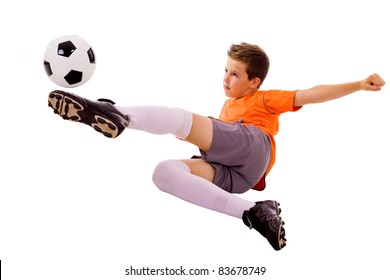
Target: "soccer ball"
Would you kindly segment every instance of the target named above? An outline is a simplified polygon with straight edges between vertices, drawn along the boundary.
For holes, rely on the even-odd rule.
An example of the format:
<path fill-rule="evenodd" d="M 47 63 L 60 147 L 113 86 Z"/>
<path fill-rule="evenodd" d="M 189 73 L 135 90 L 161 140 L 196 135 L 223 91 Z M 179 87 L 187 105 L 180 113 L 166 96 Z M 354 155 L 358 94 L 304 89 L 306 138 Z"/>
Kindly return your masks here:
<path fill-rule="evenodd" d="M 50 42 L 45 51 L 44 56 L 44 68 L 47 75 L 51 81 L 60 86 L 67 88 L 77 87 L 87 82 L 92 76 L 95 70 L 96 62 L 95 54 L 90 44 L 82 38 L 76 35 L 66 35 L 57 38 Z"/>

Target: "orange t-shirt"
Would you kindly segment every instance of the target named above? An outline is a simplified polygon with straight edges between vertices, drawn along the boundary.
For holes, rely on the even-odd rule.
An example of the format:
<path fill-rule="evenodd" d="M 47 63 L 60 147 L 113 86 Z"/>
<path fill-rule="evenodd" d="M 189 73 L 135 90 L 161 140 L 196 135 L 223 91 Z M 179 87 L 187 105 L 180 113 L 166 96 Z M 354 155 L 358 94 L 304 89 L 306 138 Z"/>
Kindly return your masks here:
<path fill-rule="evenodd" d="M 271 143 L 271 153 L 269 165 L 266 174 L 268 174 L 275 163 L 276 155 L 276 146 L 274 136 L 279 132 L 279 117 L 282 113 L 298 111 L 301 107 L 294 107 L 293 104 L 297 90 L 292 91 L 276 90 L 261 90 L 237 99 L 230 99 L 226 100 L 221 111 L 219 119 L 226 122 L 233 122 L 238 121 L 246 125 L 254 125 L 260 129 L 269 136 Z M 263 186 L 253 187 L 259 190 L 265 187 L 265 182 Z"/>

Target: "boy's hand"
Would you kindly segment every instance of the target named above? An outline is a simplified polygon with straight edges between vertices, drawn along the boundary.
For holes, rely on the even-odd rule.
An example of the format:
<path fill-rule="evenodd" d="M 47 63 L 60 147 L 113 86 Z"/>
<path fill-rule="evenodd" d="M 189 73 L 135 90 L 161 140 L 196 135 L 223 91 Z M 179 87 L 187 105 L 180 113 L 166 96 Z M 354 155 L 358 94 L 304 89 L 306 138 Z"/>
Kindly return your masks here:
<path fill-rule="evenodd" d="M 367 79 L 363 80 L 361 84 L 363 90 L 376 91 L 380 91 L 382 86 L 386 85 L 385 84 L 385 82 L 377 73 L 370 75 Z"/>

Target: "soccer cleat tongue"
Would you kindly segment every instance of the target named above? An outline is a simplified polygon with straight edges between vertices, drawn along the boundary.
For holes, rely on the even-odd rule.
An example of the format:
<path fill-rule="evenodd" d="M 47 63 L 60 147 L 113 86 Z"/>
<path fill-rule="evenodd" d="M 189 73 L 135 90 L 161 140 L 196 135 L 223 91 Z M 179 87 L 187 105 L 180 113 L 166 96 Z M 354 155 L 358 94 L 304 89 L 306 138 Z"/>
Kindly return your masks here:
<path fill-rule="evenodd" d="M 244 223 L 248 228 L 252 229 L 253 227 L 249 217 L 249 211 L 245 210 L 243 214 L 242 219 Z"/>
<path fill-rule="evenodd" d="M 112 100 L 104 98 L 101 98 L 97 99 L 97 101 L 111 103 L 109 104 L 115 105 L 115 101 L 114 103 Z"/>

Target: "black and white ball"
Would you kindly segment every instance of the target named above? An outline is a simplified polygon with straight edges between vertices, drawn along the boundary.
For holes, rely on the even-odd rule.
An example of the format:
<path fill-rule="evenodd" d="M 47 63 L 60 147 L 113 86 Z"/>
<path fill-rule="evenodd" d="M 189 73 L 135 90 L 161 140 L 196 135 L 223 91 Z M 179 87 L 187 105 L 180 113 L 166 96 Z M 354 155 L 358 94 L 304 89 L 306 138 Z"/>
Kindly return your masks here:
<path fill-rule="evenodd" d="M 44 56 L 44 69 L 51 81 L 60 86 L 67 88 L 77 87 L 87 82 L 92 76 L 96 67 L 96 60 L 95 53 L 90 44 L 82 38 L 76 35 L 66 35 L 57 38 L 50 42 L 45 51 Z"/>

